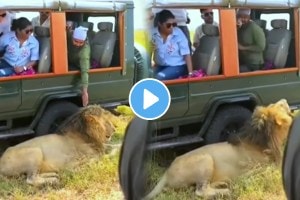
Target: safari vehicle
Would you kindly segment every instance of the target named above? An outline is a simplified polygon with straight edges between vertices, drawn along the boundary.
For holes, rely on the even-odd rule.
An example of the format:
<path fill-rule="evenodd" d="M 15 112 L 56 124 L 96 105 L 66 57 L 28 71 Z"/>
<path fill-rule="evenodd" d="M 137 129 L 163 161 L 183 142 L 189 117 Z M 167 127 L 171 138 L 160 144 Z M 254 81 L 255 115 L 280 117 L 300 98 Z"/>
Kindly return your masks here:
<path fill-rule="evenodd" d="M 134 45 L 134 33 L 133 20 L 134 2 L 126 0 L 107 1 L 103 0 L 90 1 L 82 0 L 71 1 L 65 0 L 12 1 L 1 2 L 0 9 L 7 10 L 19 17 L 27 17 L 30 21 L 42 11 L 50 14 L 51 27 L 35 27 L 34 33 L 40 44 L 40 59 L 37 68 L 37 73 L 33 75 L 12 76 L 0 78 L 0 139 L 33 134 L 42 135 L 53 131 L 60 122 L 78 109 L 82 104 L 81 100 L 80 75 L 80 71 L 68 71 L 66 21 L 72 21 L 75 28 L 79 25 L 87 27 L 92 50 L 92 57 L 102 63 L 102 68 L 89 69 L 89 96 L 90 104 L 98 103 L 107 109 L 127 102 L 129 90 L 135 82 L 142 78 L 144 72 L 145 64 L 139 50 Z"/>
<path fill-rule="evenodd" d="M 202 24 L 199 8 L 212 8 L 214 13 L 214 19 L 219 25 L 219 29 L 208 30 L 205 36 L 201 37 L 200 46 L 193 52 L 192 59 L 194 68 L 201 66 L 208 76 L 164 81 L 171 93 L 172 101 L 168 112 L 155 123 L 155 130 L 151 136 L 149 150 L 181 147 L 186 145 L 193 146 L 201 143 L 208 144 L 226 140 L 230 134 L 236 133 L 250 116 L 256 105 L 272 103 L 282 98 L 286 98 L 292 110 L 298 108 L 300 103 L 300 85 L 299 72 L 300 68 L 299 33 L 299 1 L 284 1 L 280 0 L 270 1 L 248 0 L 249 1 L 239 0 L 232 1 L 222 0 L 217 1 L 191 0 L 186 1 L 172 0 L 153 0 L 151 4 L 153 8 L 160 8 L 169 9 L 180 8 L 187 9 L 191 22 L 198 25 L 193 27 L 188 23 L 192 37 L 194 28 Z M 237 8 L 251 8 L 251 19 L 260 25 L 266 35 L 266 47 L 264 51 L 265 60 L 272 63 L 274 68 L 240 73 L 239 68 L 237 25 L 236 12 Z"/>

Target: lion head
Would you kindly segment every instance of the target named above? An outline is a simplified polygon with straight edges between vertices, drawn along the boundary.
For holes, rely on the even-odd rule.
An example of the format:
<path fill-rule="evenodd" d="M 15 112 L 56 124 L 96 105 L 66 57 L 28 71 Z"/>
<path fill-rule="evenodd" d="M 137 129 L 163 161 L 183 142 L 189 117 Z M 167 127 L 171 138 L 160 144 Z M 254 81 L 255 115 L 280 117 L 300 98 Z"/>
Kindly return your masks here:
<path fill-rule="evenodd" d="M 286 100 L 282 99 L 267 106 L 257 106 L 254 111 L 251 118 L 250 123 L 246 124 L 242 130 L 240 134 L 238 134 L 239 143 L 243 142 L 257 147 L 258 148 L 263 151 L 267 150 L 272 156 L 276 162 L 280 160 L 281 156 L 281 148 L 287 138 L 289 131 L 291 125 L 293 121 L 293 116 Z M 230 143 L 237 143 L 235 142 L 229 140 Z"/>
<path fill-rule="evenodd" d="M 57 131 L 61 134 L 80 134 L 80 138 L 81 137 L 88 142 L 96 144 L 101 149 L 103 148 L 103 144 L 109 141 L 114 132 L 115 128 L 114 123 L 116 116 L 110 112 L 104 109 L 98 105 L 89 105 L 89 106 L 81 108 L 78 112 L 74 114 L 61 125 Z"/>

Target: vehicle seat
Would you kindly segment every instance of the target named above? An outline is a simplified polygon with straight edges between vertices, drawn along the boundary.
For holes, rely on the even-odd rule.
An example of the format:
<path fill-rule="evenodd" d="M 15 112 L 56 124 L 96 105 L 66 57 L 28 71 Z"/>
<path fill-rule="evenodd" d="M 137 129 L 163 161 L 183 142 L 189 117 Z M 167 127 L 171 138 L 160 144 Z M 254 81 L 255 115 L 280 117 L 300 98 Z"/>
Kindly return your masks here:
<path fill-rule="evenodd" d="M 265 62 L 270 62 L 273 64 L 275 68 L 284 68 L 287 60 L 287 58 L 292 34 L 290 30 L 287 30 L 287 20 L 283 19 L 276 19 L 271 21 L 271 25 L 273 29 L 269 31 L 268 35 L 266 39 L 266 43 L 265 58 Z"/>
<path fill-rule="evenodd" d="M 35 36 L 39 43 L 39 53 L 40 57 L 37 70 L 39 74 L 40 73 L 46 73 L 50 72 L 52 56 L 51 58 L 51 43 L 50 30 L 48 27 L 36 26 L 35 25 L 34 30 Z"/>
<path fill-rule="evenodd" d="M 219 74 L 220 68 L 220 46 L 219 33 L 219 29 L 217 26 L 209 24 L 206 24 L 202 25 L 202 30 L 204 34 L 201 38 L 199 46 L 196 48 L 192 56 L 192 60 L 194 69 L 196 70 L 203 69 L 206 73 L 208 75 L 215 75 Z"/>
<path fill-rule="evenodd" d="M 113 30 L 113 23 L 109 22 L 99 22 L 97 26 L 100 32 L 101 31 L 107 31 L 112 32 Z"/>
<path fill-rule="evenodd" d="M 254 22 L 263 29 L 263 30 L 264 31 L 266 38 L 268 34 L 268 30 L 266 28 L 267 21 L 262 19 L 255 19 Z"/>
<path fill-rule="evenodd" d="M 92 41 L 94 36 L 95 36 L 95 33 L 93 29 L 94 25 L 92 22 L 82 21 L 78 23 L 78 26 L 82 26 L 88 28 L 87 36 L 90 43 Z"/>
<path fill-rule="evenodd" d="M 101 30 L 96 33 L 94 38 L 91 44 L 91 59 L 99 63 L 100 67 L 109 67 L 111 63 L 115 45 L 116 41 L 116 33 L 111 31 L 111 23 L 109 22 L 99 22 L 97 27 Z M 106 30 L 107 31 L 102 31 L 102 30 Z"/>

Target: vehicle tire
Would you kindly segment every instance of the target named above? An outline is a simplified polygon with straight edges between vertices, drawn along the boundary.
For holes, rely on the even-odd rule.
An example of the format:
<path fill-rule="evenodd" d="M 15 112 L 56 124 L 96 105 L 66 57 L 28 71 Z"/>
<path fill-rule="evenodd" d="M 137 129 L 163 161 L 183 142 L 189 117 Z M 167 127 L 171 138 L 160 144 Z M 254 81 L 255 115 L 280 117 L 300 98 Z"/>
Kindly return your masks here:
<path fill-rule="evenodd" d="M 134 74 L 135 74 L 134 78 L 134 82 L 137 82 L 142 79 L 147 77 L 148 76 L 147 73 L 147 69 L 145 69 L 144 64 L 144 60 L 141 54 L 138 50 L 138 49 L 134 47 Z"/>
<path fill-rule="evenodd" d="M 220 142 L 227 141 L 228 137 L 232 134 L 237 134 L 240 129 L 245 123 L 245 122 L 251 118 L 252 112 L 248 109 L 244 107 L 236 105 L 230 105 L 232 106 L 227 106 L 222 108 L 218 110 L 212 121 L 204 138 L 206 144 L 210 144 Z"/>
<path fill-rule="evenodd" d="M 67 101 L 62 101 L 60 102 L 56 102 L 49 105 L 47 107 L 38 123 L 36 130 L 36 135 L 39 136 L 44 135 L 55 132 L 58 126 L 67 118 L 73 114 L 78 111 L 79 107 L 75 104 Z"/>

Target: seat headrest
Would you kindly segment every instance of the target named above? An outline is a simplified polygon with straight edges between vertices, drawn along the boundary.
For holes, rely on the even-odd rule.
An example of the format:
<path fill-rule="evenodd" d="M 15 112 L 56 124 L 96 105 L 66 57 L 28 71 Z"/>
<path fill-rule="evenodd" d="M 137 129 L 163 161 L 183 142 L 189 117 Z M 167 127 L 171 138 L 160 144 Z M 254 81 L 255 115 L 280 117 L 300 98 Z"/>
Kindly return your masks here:
<path fill-rule="evenodd" d="M 202 30 L 205 35 L 212 36 L 219 36 L 219 30 L 218 26 L 217 26 L 210 24 L 203 24 L 202 26 Z"/>
<path fill-rule="evenodd" d="M 43 37 L 50 37 L 50 28 L 48 27 L 39 26 L 35 26 L 34 29 L 34 34 L 35 32 L 36 36 Z"/>
<path fill-rule="evenodd" d="M 80 22 L 79 21 L 78 25 L 81 26 L 88 28 L 89 31 L 92 31 L 94 26 L 95 25 L 91 22 L 84 21 Z"/>
<path fill-rule="evenodd" d="M 271 26 L 275 29 L 287 29 L 287 20 L 283 19 L 275 19 L 271 21 Z"/>
<path fill-rule="evenodd" d="M 264 29 L 266 29 L 266 27 L 267 21 L 262 19 L 257 19 L 253 21 L 259 26 Z"/>
<path fill-rule="evenodd" d="M 111 32 L 113 28 L 113 23 L 111 22 L 100 22 L 99 21 L 98 26 L 99 31 L 110 31 Z"/>

